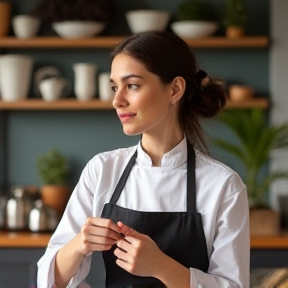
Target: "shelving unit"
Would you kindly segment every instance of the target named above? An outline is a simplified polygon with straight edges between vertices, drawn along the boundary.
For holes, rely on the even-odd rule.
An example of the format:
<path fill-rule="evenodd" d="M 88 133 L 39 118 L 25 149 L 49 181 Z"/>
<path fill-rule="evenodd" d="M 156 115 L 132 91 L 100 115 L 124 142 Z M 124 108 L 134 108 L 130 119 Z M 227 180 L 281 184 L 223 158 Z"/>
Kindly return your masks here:
<path fill-rule="evenodd" d="M 25 99 L 27 100 L 12 102 L 6 102 L 0 101 L 0 110 L 43 110 L 113 110 L 112 101 L 101 101 L 97 99 L 83 102 L 76 99 L 66 99 L 49 102 L 44 101 L 41 99 Z M 242 102 L 227 102 L 226 109 L 237 108 L 257 108 L 255 107 L 266 109 L 269 105 L 268 99 L 264 98 L 255 98 L 248 101 Z"/>
<path fill-rule="evenodd" d="M 41 49 L 50 48 L 59 49 L 63 48 L 67 49 L 86 48 L 112 48 L 129 36 L 102 36 L 100 37 L 87 38 L 75 39 L 68 39 L 57 37 L 38 37 L 26 39 L 21 39 L 14 37 L 8 37 L 0 38 L 0 48 L 31 48 L 29 49 L 38 48 L 43 48 Z M 238 39 L 229 39 L 225 37 L 211 37 L 191 39 L 184 39 L 191 48 L 263 48 L 268 47 L 269 43 L 268 37 L 264 36 L 249 36 Z"/>

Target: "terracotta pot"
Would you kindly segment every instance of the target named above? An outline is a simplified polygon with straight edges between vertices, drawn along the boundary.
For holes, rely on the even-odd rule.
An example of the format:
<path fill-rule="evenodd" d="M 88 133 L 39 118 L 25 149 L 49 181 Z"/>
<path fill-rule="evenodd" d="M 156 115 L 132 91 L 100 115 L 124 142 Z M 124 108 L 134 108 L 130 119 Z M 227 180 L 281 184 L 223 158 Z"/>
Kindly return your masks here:
<path fill-rule="evenodd" d="M 254 89 L 249 86 L 239 85 L 231 85 L 229 88 L 229 99 L 234 102 L 239 102 L 247 100 L 252 98 L 254 94 Z"/>
<path fill-rule="evenodd" d="M 66 207 L 66 205 L 70 196 L 70 192 L 71 192 L 68 186 L 54 185 L 43 185 L 41 188 L 41 197 L 44 204 L 47 205 L 56 210 L 57 213 L 59 218 L 61 218 Z"/>
<path fill-rule="evenodd" d="M 250 209 L 250 235 L 253 236 L 269 236 L 278 235 L 280 232 L 280 220 L 279 213 L 273 210 L 269 209 Z"/>
<path fill-rule="evenodd" d="M 0 37 L 3 36 L 7 36 L 9 32 L 9 28 L 11 16 L 11 4 L 8 2 L 4 1 L 0 1 Z"/>
<path fill-rule="evenodd" d="M 243 37 L 245 35 L 245 31 L 244 28 L 236 26 L 230 26 L 232 27 L 227 27 L 226 30 L 226 37 L 231 39 L 235 39 Z"/>

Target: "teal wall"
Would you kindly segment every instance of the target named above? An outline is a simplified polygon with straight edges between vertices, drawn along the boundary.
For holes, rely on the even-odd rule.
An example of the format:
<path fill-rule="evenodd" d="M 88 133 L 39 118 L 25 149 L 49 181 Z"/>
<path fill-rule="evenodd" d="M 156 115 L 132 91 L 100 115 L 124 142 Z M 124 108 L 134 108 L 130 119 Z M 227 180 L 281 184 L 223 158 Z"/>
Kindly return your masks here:
<path fill-rule="evenodd" d="M 56 146 L 69 158 L 72 172 L 70 182 L 73 187 L 77 181 L 86 162 L 96 154 L 103 151 L 133 145 L 138 142 L 139 137 L 129 137 L 124 135 L 118 119 L 113 111 L 25 111 L 20 112 L 12 111 L 6 112 L 7 132 L 4 136 L 7 149 L 7 181 L 9 185 L 19 184 L 32 185 L 41 185 L 37 174 L 35 163 L 37 156 Z M 211 74 L 224 79 L 227 83 L 234 82 L 244 83 L 255 87 L 257 94 L 269 96 L 269 49 L 203 49 L 195 50 L 200 65 Z M 66 49 L 60 50 L 24 49 L 6 49 L 3 53 L 19 53 L 33 56 L 35 61 L 34 70 L 45 65 L 54 65 L 60 68 L 65 76 L 74 81 L 72 64 L 76 62 L 89 61 L 97 64 L 100 72 L 109 70 L 109 57 L 110 49 Z M 269 0 L 264 0 L 260 2 L 246 0 L 249 10 L 248 34 L 257 35 L 269 35 Z M 136 8 L 140 1 L 114 0 L 116 8 L 116 15 L 114 20 L 104 33 L 110 35 L 126 35 L 130 33 L 124 17 L 124 12 L 130 9 Z M 14 15 L 18 14 L 29 13 L 36 0 L 11 0 Z M 163 0 L 159 1 L 146 1 L 151 7 L 167 9 L 174 13 L 177 6 L 181 1 L 177 0 Z M 227 130 L 214 121 L 206 124 L 205 129 L 210 135 L 223 135 L 223 137 L 230 137 Z M 225 155 L 217 152 L 210 143 L 213 155 L 226 163 L 236 170 L 241 168 Z M 211 0 L 219 9 L 224 5 L 224 0 Z M 50 28 L 41 27 L 41 34 L 54 34 Z M 32 87 L 30 97 L 34 97 Z"/>

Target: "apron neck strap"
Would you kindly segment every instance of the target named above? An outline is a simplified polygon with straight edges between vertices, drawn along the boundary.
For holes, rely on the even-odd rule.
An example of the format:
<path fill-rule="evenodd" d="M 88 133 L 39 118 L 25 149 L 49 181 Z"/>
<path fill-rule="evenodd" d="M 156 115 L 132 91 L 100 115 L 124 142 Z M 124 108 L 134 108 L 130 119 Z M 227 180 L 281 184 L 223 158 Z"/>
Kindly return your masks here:
<path fill-rule="evenodd" d="M 192 212 L 196 212 L 196 195 L 195 174 L 195 153 L 192 145 L 187 141 L 187 211 Z M 128 178 L 131 171 L 135 163 L 137 156 L 137 148 L 135 152 L 129 161 L 119 181 L 111 198 L 109 202 L 111 204 L 116 204 L 119 198 Z"/>
<path fill-rule="evenodd" d="M 137 147 L 135 152 L 129 161 L 119 181 L 111 198 L 109 203 L 114 204 L 116 204 L 118 200 L 125 185 L 131 171 L 135 163 L 137 156 Z"/>
<path fill-rule="evenodd" d="M 192 212 L 196 212 L 196 191 L 195 170 L 195 154 L 193 146 L 187 141 L 187 211 Z"/>

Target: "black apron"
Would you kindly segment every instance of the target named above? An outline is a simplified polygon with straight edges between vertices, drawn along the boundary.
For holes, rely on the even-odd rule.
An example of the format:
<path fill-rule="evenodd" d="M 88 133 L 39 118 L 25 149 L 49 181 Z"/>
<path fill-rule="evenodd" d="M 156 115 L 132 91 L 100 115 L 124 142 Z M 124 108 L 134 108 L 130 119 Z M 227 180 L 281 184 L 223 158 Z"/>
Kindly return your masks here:
<path fill-rule="evenodd" d="M 137 150 L 131 158 L 120 179 L 111 198 L 109 203 L 106 203 L 102 212 L 101 217 L 113 220 L 116 224 L 119 221 L 141 233 L 147 235 L 153 239 L 161 250 L 164 253 L 188 268 L 191 267 L 207 272 L 209 264 L 206 242 L 203 228 L 201 214 L 196 212 L 195 166 L 195 153 L 193 147 L 187 142 L 188 155 L 187 164 L 187 212 L 143 212 L 124 208 L 116 205 L 118 199 L 125 185 L 126 181 L 135 162 L 137 155 Z M 106 270 L 106 288 L 156 287 L 166 287 L 161 281 L 152 277 L 142 277 L 133 275 L 120 267 L 116 263 L 117 257 L 113 254 L 117 246 L 115 245 L 110 250 L 102 252 Z"/>

